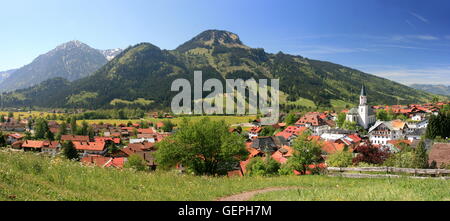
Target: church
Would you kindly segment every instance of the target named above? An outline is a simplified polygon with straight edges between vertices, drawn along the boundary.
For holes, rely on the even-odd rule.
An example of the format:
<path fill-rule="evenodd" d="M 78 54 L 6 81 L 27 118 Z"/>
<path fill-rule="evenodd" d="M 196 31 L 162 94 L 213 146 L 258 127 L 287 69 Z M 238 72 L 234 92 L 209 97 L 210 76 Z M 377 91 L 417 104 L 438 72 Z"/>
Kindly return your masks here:
<path fill-rule="evenodd" d="M 365 129 L 368 129 L 371 125 L 375 123 L 376 119 L 376 116 L 373 110 L 367 103 L 367 97 L 364 85 L 363 85 L 361 90 L 359 107 L 355 107 L 349 110 L 349 111 L 346 116 L 346 120 L 351 122 L 355 122 L 359 125 Z"/>

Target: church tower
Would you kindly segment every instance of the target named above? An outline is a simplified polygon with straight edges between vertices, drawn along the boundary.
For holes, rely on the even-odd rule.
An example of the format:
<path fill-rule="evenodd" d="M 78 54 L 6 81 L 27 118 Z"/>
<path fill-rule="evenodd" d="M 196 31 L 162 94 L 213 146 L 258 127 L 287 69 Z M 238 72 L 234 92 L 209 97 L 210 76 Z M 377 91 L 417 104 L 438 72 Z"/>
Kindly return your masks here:
<path fill-rule="evenodd" d="M 369 108 L 367 102 L 367 96 L 364 85 L 362 85 L 360 97 L 360 103 L 358 109 L 358 113 L 359 117 L 358 121 L 359 125 L 360 125 L 366 129 L 368 128 L 370 123 L 369 120 Z"/>

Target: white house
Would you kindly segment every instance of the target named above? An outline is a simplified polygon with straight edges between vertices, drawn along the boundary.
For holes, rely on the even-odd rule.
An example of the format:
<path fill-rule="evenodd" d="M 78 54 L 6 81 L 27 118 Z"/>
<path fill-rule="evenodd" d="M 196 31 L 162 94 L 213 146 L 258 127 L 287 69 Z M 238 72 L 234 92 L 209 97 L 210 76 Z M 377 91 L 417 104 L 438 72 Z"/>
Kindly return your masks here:
<path fill-rule="evenodd" d="M 405 132 L 408 127 L 406 123 L 400 120 L 394 120 L 392 121 L 377 121 L 369 130 L 369 139 L 372 144 L 387 145 L 388 141 L 393 140 L 404 139 Z"/>
<path fill-rule="evenodd" d="M 58 141 L 51 141 L 44 143 L 44 144 L 41 149 L 42 153 L 47 154 L 53 156 L 54 156 L 61 150 L 62 146 Z"/>
<path fill-rule="evenodd" d="M 142 138 L 130 139 L 130 143 L 133 144 L 137 143 L 141 143 L 145 142 L 154 143 L 156 142 L 154 137 L 148 138 L 140 137 Z"/>

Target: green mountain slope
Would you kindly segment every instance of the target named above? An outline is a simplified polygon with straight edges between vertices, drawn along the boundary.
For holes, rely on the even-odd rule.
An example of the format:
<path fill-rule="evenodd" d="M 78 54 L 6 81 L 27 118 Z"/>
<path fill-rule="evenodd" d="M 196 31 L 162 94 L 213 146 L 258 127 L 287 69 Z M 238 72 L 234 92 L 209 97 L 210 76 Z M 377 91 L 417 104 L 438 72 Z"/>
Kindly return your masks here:
<path fill-rule="evenodd" d="M 330 106 L 335 103 L 357 103 L 361 84 L 365 83 L 369 98 L 369 102 L 373 104 L 387 104 L 425 102 L 432 98 L 432 94 L 414 89 L 398 83 L 333 63 L 308 59 L 303 57 L 286 54 L 280 52 L 276 54 L 267 53 L 261 48 L 251 48 L 243 44 L 237 35 L 227 31 L 209 30 L 202 33 L 173 50 L 163 50 L 149 43 L 142 43 L 129 48 L 124 51 L 92 75 L 73 82 L 70 85 L 51 90 L 59 95 L 54 99 L 46 99 L 33 91 L 47 87 L 40 86 L 14 92 L 8 95 L 6 104 L 11 106 L 30 105 L 53 107 L 113 108 L 110 102 L 116 99 L 131 101 L 141 98 L 154 101 L 153 108 L 166 108 L 170 106 L 171 99 L 176 93 L 170 91 L 170 87 L 173 80 L 179 78 L 185 78 L 192 81 L 194 70 L 203 70 L 203 80 L 213 77 L 223 80 L 227 78 L 270 78 L 279 78 L 284 102 L 301 103 L 302 100 L 313 101 L 315 106 Z M 68 102 L 75 100 L 80 102 Z"/>

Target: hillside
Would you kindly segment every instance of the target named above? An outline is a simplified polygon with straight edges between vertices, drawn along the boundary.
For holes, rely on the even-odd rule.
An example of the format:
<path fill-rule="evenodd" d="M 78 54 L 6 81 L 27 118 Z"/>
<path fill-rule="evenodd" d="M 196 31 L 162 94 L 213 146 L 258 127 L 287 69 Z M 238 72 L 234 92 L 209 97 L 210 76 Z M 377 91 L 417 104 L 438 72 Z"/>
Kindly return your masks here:
<path fill-rule="evenodd" d="M 450 96 L 450 86 L 443 85 L 439 85 L 421 84 L 414 84 L 410 86 L 416 89 L 425 91 L 430 93 L 443 95 L 448 96 Z"/>
<path fill-rule="evenodd" d="M 14 74 L 0 81 L 0 91 L 12 91 L 17 89 L 21 89 L 36 85 L 48 79 L 57 77 L 61 77 L 71 81 L 85 77 L 93 73 L 108 62 L 107 58 L 110 59 L 121 52 L 120 49 L 114 50 L 109 50 L 101 51 L 93 48 L 79 41 L 71 41 L 58 46 L 54 49 L 44 54 L 39 56 L 29 64 L 16 70 Z"/>
<path fill-rule="evenodd" d="M 0 83 L 2 82 L 17 70 L 15 69 L 11 69 L 13 70 L 1 71 L 0 72 Z"/>
<path fill-rule="evenodd" d="M 227 78 L 242 78 L 247 79 L 280 78 L 280 88 L 283 93 L 283 103 L 289 103 L 300 105 L 317 106 L 329 107 L 335 104 L 355 104 L 358 100 L 361 84 L 365 84 L 369 98 L 369 102 L 373 104 L 388 104 L 425 102 L 431 99 L 433 95 L 429 93 L 417 90 L 395 82 L 340 65 L 287 54 L 280 52 L 276 54 L 266 53 L 262 48 L 251 48 L 243 44 L 237 35 L 231 32 L 215 30 L 209 30 L 202 33 L 173 50 L 162 50 L 156 46 L 149 43 L 141 43 L 125 50 L 92 75 L 73 82 L 68 86 L 62 86 L 51 92 L 43 92 L 41 88 L 51 88 L 44 85 L 10 93 L 7 97 L 6 104 L 12 106 L 28 105 L 53 107 L 112 108 L 111 101 L 118 99 L 126 101 L 132 101 L 142 98 L 153 102 L 152 108 L 166 108 L 170 106 L 171 99 L 176 93 L 170 93 L 170 86 L 173 80 L 179 78 L 186 78 L 192 81 L 194 70 L 203 70 L 203 79 L 214 77 L 223 81 Z M 54 99 L 44 99 L 41 94 L 56 93 Z M 75 99 L 81 102 L 68 102 Z M 35 92 L 41 90 L 40 94 Z"/>
<path fill-rule="evenodd" d="M 317 176 L 246 177 L 235 178 L 182 175 L 175 172 L 166 172 L 162 171 L 149 173 L 115 169 L 83 166 L 77 162 L 73 162 L 58 158 L 41 157 L 31 153 L 0 151 L 0 200 L 30 201 L 47 201 L 51 200 L 64 201 L 100 201 L 105 200 L 110 201 L 141 200 L 152 201 L 159 200 L 178 201 L 201 200 L 212 200 L 238 193 L 270 187 L 298 187 L 295 196 L 283 194 L 270 197 L 265 196 L 262 200 L 279 200 L 281 196 L 296 200 L 437 200 L 449 200 L 448 190 L 450 186 L 450 182 L 445 180 L 393 179 L 357 179 Z"/>

